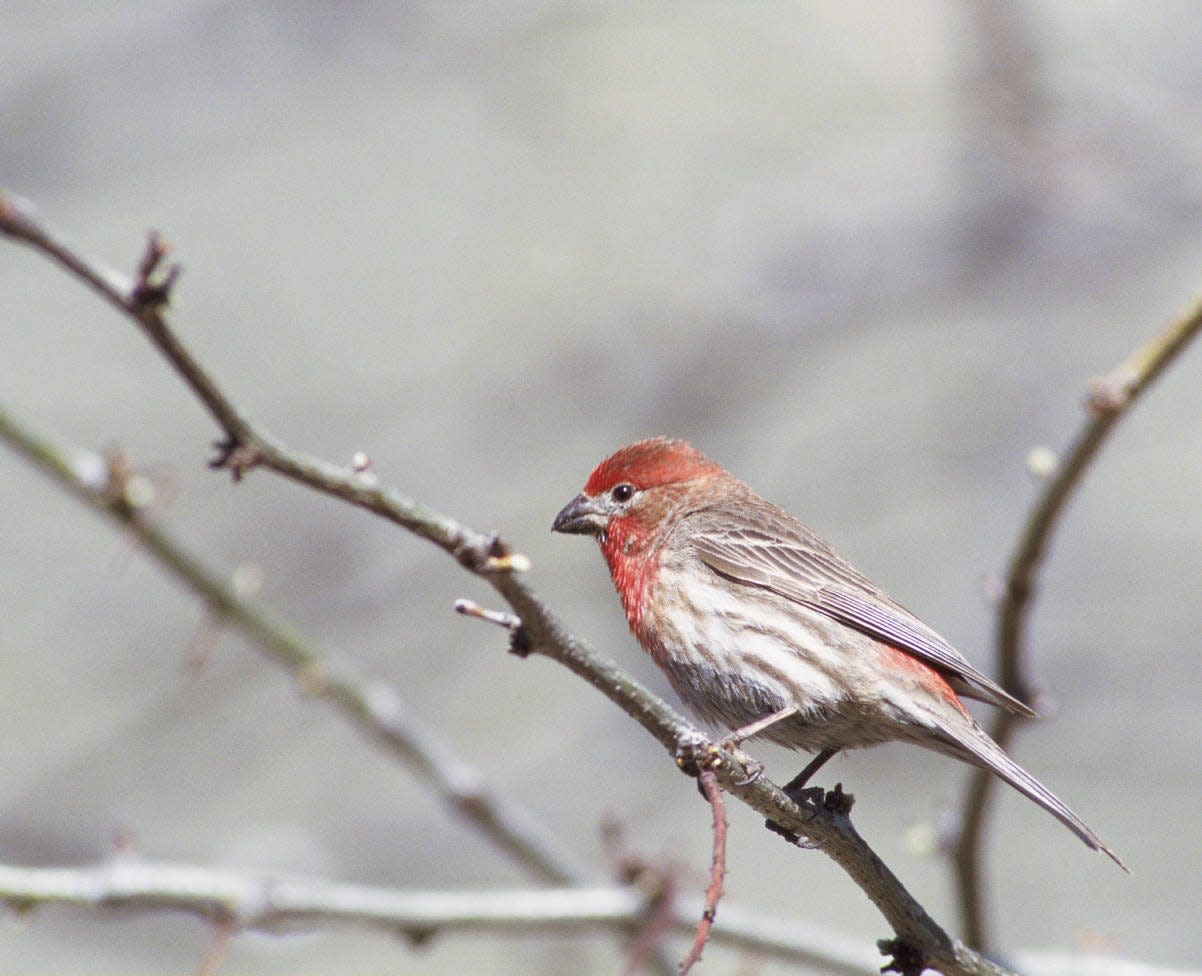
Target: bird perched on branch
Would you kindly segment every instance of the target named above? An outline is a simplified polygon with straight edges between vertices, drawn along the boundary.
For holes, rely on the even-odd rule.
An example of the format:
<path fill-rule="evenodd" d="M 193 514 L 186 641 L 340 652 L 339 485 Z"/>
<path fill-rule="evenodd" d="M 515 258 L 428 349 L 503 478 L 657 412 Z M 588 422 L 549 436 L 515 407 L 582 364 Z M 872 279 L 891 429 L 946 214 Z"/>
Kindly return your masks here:
<path fill-rule="evenodd" d="M 1122 862 L 1073 811 L 1002 751 L 964 707 L 961 697 L 976 699 L 1027 717 L 1034 712 L 973 667 L 950 644 L 875 586 L 810 529 L 686 443 L 658 436 L 624 447 L 596 466 L 582 491 L 556 516 L 552 530 L 596 537 L 633 632 L 687 706 L 705 721 L 734 730 L 731 742 L 757 735 L 816 756 L 785 789 L 796 794 L 823 763 L 842 750 L 892 741 L 910 742 L 988 769 L 1056 817 L 1091 848 Z"/>

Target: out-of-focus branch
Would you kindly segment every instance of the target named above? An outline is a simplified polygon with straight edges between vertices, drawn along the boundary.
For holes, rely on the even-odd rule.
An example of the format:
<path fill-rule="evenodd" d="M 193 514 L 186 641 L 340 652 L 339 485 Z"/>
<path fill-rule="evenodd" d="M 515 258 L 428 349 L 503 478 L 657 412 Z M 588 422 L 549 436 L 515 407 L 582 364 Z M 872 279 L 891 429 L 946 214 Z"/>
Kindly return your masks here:
<path fill-rule="evenodd" d="M 1114 426 L 1202 329 L 1202 299 L 1106 375 L 1090 383 L 1087 401 L 1088 415 L 1076 438 L 1047 480 L 1021 532 L 1007 570 L 996 612 L 995 646 L 1002 687 L 1023 700 L 1029 699 L 1026 671 L 1026 627 L 1038 575 L 1053 532 L 1073 494 Z M 999 781 L 986 770 L 974 770 L 962 809 L 962 827 L 954 854 L 966 940 L 977 948 L 989 945 L 983 902 L 982 849 L 985 816 Z M 1020 721 L 1012 713 L 996 711 L 989 734 L 1006 749 Z"/>
<path fill-rule="evenodd" d="M 232 930 L 291 931 L 358 925 L 406 935 L 415 941 L 453 932 L 521 933 L 633 928 L 641 923 L 647 910 L 645 893 L 634 887 L 584 887 L 474 891 L 406 891 L 294 876 L 278 876 L 121 856 L 100 865 L 58 868 L 28 868 L 0 864 L 0 901 L 20 911 L 31 911 L 43 905 L 62 905 L 97 911 L 177 912 L 228 925 Z M 765 918 L 728 905 L 711 933 L 715 942 L 848 976 L 866 976 L 877 971 L 876 956 L 861 945 L 810 926 Z M 669 924 L 675 933 L 692 932 L 702 900 L 682 898 L 675 902 Z"/>
<path fill-rule="evenodd" d="M 466 569 L 488 581 L 517 614 L 522 624 L 511 631 L 511 649 L 523 656 L 536 652 L 558 661 L 593 685 L 643 726 L 675 756 L 710 751 L 712 768 L 723 788 L 768 818 L 784 833 L 802 837 L 836 861 L 863 890 L 889 923 L 897 937 L 882 947 L 895 957 L 891 966 L 906 975 L 931 967 L 947 974 L 1006 972 L 944 932 L 854 829 L 841 802 L 829 809 L 820 798 L 798 805 L 766 778 L 755 779 L 746 758 L 720 751 L 662 701 L 570 633 L 519 576 L 528 563 L 495 536 L 473 530 L 355 472 L 287 448 L 244 417 L 173 333 L 166 316 L 175 269 L 159 274 L 165 248 L 153 235 L 135 280 L 127 280 L 80 257 L 34 219 L 30 207 L 0 193 L 0 232 L 31 246 L 86 282 L 136 323 L 187 384 L 226 433 L 215 466 L 229 468 L 236 477 L 259 465 L 391 520 L 454 556 Z"/>
<path fill-rule="evenodd" d="M 960 139 L 958 166 L 959 186 L 948 190 L 957 197 L 962 211 L 956 223 L 962 228 L 956 254 L 967 274 L 989 274 L 1018 253 L 1036 226 L 1056 168 L 1044 147 L 1053 141 L 1046 134 L 1050 111 L 1039 50 L 1032 27 L 1035 19 L 1023 4 L 999 4 L 990 0 L 971 0 L 955 5 L 954 18 L 958 30 L 959 77 L 954 87 L 959 117 L 954 128 Z"/>
<path fill-rule="evenodd" d="M 99 509 L 135 533 L 143 550 L 180 582 L 199 596 L 219 619 L 245 633 L 262 652 L 289 671 L 305 695 L 326 699 L 377 743 L 416 772 L 458 813 L 472 822 L 482 833 L 539 879 L 559 884 L 584 880 L 588 873 L 548 839 L 549 830 L 523 810 L 493 793 L 478 770 L 454 756 L 435 733 L 421 724 L 392 685 L 356 675 L 346 664 L 332 660 L 282 620 L 244 598 L 230 584 L 191 553 L 164 528 L 149 518 L 125 483 L 125 474 L 107 458 L 72 448 L 33 431 L 0 406 L 0 438 L 85 503 Z"/>

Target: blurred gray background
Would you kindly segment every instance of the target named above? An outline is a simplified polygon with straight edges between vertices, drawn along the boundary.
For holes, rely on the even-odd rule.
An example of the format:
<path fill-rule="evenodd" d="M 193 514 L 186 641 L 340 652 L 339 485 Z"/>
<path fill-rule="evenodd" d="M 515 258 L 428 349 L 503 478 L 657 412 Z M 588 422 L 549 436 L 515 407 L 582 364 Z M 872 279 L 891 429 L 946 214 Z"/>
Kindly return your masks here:
<path fill-rule="evenodd" d="M 1063 447 L 1079 424 L 1086 380 L 1109 369 L 1185 305 L 1202 283 L 1202 12 L 1195 3 L 244 3 L 222 2 L 39 4 L 5 3 L 0 38 L 0 178 L 89 253 L 131 270 L 149 228 L 163 230 L 184 266 L 175 320 L 188 343 L 247 411 L 291 444 L 343 463 L 364 449 L 386 482 L 482 529 L 498 529 L 533 560 L 532 583 L 578 633 L 671 697 L 632 640 L 595 547 L 547 531 L 600 457 L 639 435 L 684 436 L 811 524 L 988 672 L 992 621 L 982 582 L 1003 566 L 1035 491 L 1023 459 L 1036 444 Z M 199 674 L 184 667 L 202 609 L 100 520 L 5 450 L 0 453 L 0 858 L 22 864 L 74 864 L 103 857 L 119 828 L 148 856 L 302 871 L 396 887 L 505 887 L 528 879 L 322 705 L 307 702 L 237 635 L 224 636 Z M 0 391 L 9 410 L 86 448 L 119 445 L 171 487 L 161 520 L 224 572 L 252 562 L 266 574 L 262 598 L 335 653 L 396 684 L 420 716 L 603 876 L 599 821 L 617 815 L 640 850 L 678 862 L 699 891 L 709 856 L 709 813 L 658 746 L 592 689 L 549 661 L 508 657 L 498 630 L 452 615 L 456 596 L 497 602 L 442 554 L 382 522 L 258 472 L 239 485 L 205 468 L 216 428 L 135 330 L 41 258 L 6 242 L 0 249 Z M 1033 672 L 1054 707 L 1024 732 L 1014 752 L 1129 861 L 1128 878 L 1033 805 L 1007 790 L 992 822 L 990 898 L 1002 944 L 1099 950 L 1180 966 L 1202 959 L 1198 580 L 1202 571 L 1202 351 L 1193 349 L 1120 427 L 1073 506 L 1052 551 L 1033 620 Z M 620 960 L 612 938 L 443 938 L 418 951 L 375 933 L 238 938 L 223 972 L 615 972 Z M 955 807 L 967 770 L 939 757 L 898 745 L 839 758 L 823 774 L 857 793 L 856 825 L 939 920 L 958 930 L 947 865 L 911 841 Z M 7 972 L 162 972 L 194 969 L 212 934 L 196 921 L 39 911 L 25 922 L 0 921 L 0 967 Z M 862 893 L 820 854 L 787 853 L 746 808 L 731 808 L 729 899 L 822 924 L 870 943 L 888 930 Z M 781 972 L 711 947 L 701 972 Z M 779 781 L 804 757 L 757 747 Z"/>

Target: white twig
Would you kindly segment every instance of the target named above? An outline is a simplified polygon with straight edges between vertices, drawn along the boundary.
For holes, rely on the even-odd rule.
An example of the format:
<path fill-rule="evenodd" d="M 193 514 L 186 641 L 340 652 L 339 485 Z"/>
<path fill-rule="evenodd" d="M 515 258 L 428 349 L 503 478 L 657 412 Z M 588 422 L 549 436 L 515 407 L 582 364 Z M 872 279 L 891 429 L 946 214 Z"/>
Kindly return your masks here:
<path fill-rule="evenodd" d="M 66 868 L 28 868 L 0 864 L 0 900 L 24 911 L 51 904 L 103 911 L 181 912 L 243 930 L 275 931 L 358 925 L 405 933 L 416 939 L 451 931 L 527 932 L 629 927 L 638 923 L 647 909 L 645 892 L 618 886 L 466 891 L 405 891 L 294 876 L 264 874 L 119 856 L 100 865 Z M 792 921 L 770 920 L 734 906 L 726 906 L 712 933 L 713 941 L 760 953 L 818 966 L 825 972 L 861 976 L 879 970 L 878 954 L 859 942 Z M 702 908 L 700 899 L 681 898 L 671 925 L 680 934 L 691 933 Z"/>

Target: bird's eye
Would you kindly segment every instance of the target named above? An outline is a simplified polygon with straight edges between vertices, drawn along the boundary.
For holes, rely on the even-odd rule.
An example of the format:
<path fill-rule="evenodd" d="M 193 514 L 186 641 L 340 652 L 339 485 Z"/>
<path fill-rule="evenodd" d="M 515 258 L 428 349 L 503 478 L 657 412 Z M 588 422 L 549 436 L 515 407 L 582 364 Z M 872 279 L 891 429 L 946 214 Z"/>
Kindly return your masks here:
<path fill-rule="evenodd" d="M 634 495 L 636 490 L 633 485 L 626 483 L 620 483 L 611 490 L 611 497 L 615 502 L 624 503 L 630 500 Z"/>

